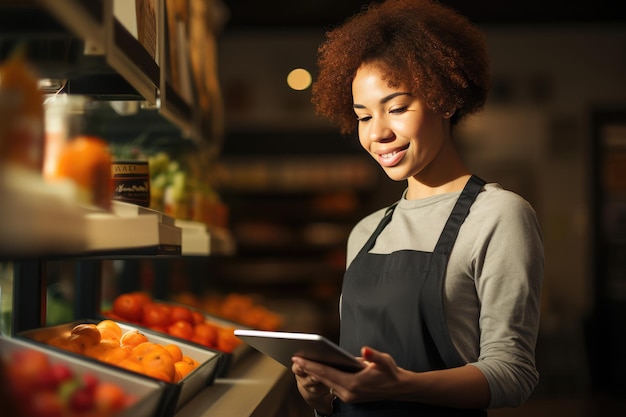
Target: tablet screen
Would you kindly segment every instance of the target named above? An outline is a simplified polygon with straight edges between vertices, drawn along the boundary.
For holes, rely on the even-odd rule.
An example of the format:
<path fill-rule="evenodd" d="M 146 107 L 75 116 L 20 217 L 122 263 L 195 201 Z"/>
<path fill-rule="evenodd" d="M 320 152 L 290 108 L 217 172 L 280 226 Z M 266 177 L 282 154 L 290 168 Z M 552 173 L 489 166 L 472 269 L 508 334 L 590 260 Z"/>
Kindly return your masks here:
<path fill-rule="evenodd" d="M 278 332 L 238 329 L 233 333 L 252 347 L 277 361 L 288 368 L 292 366 L 291 356 L 300 356 L 304 358 L 331 366 L 346 372 L 357 372 L 365 367 L 360 361 L 331 341 L 318 334 L 305 333 Z"/>

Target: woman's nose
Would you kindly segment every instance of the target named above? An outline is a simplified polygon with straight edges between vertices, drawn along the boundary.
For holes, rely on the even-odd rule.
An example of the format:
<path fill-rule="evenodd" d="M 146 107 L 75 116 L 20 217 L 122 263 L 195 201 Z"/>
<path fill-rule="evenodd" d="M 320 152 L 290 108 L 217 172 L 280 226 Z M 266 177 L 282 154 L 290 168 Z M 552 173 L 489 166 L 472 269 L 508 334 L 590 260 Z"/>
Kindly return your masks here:
<path fill-rule="evenodd" d="M 393 139 L 393 132 L 383 118 L 377 118 L 371 120 L 370 128 L 369 137 L 371 141 L 378 141 L 378 142 Z"/>

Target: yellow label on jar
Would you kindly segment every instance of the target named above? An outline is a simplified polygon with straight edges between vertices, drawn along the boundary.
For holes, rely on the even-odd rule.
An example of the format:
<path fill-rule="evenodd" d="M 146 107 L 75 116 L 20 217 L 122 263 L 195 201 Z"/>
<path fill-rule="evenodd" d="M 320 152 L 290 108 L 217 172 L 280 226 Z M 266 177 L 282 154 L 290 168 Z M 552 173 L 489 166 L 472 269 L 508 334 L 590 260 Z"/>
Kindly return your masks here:
<path fill-rule="evenodd" d="M 139 205 L 146 207 L 150 207 L 150 175 L 148 161 L 114 161 L 112 165 L 112 177 L 114 185 L 113 199 L 116 200 Z"/>

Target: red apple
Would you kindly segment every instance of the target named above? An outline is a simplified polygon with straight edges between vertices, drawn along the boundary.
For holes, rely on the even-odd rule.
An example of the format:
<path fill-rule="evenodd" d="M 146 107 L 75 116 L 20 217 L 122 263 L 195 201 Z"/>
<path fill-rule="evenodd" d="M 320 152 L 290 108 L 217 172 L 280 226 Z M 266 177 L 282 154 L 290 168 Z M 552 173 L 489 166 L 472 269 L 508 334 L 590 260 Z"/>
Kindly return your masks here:
<path fill-rule="evenodd" d="M 57 382 L 57 386 L 64 382 L 73 377 L 73 373 L 71 369 L 67 365 L 60 363 L 56 363 L 51 366 L 52 372 Z"/>
<path fill-rule="evenodd" d="M 126 396 L 123 390 L 117 384 L 106 382 L 101 382 L 95 389 L 94 396 L 96 408 L 101 411 L 105 415 L 111 415 L 123 409 L 126 405 Z"/>
<path fill-rule="evenodd" d="M 48 357 L 43 353 L 39 351 L 30 349 L 22 349 L 14 352 L 11 356 L 11 360 L 8 367 L 7 372 L 9 379 L 12 383 L 12 389 L 19 401 L 24 401 L 37 384 L 41 374 L 46 372 L 49 367 Z"/>
<path fill-rule="evenodd" d="M 93 408 L 95 403 L 94 398 L 94 393 L 89 389 L 83 386 L 77 388 L 70 397 L 69 403 L 70 407 L 73 411 L 82 412 L 91 410 Z"/>
<path fill-rule="evenodd" d="M 28 411 L 27 415 L 34 417 L 62 417 L 64 413 L 63 410 L 63 405 L 59 397 L 53 391 L 40 391 L 32 394 L 28 405 L 27 406 Z"/>

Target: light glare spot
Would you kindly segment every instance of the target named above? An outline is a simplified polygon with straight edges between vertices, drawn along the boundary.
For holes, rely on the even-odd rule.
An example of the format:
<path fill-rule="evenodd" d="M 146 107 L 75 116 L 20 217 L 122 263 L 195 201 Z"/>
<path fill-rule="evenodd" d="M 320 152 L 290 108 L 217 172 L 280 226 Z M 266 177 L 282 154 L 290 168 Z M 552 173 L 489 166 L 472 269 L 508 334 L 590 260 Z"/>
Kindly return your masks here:
<path fill-rule="evenodd" d="M 289 87 L 295 90 L 305 90 L 310 86 L 312 81 L 312 77 L 310 73 L 306 70 L 302 68 L 298 68 L 293 70 L 288 74 L 287 79 L 287 83 Z"/>

